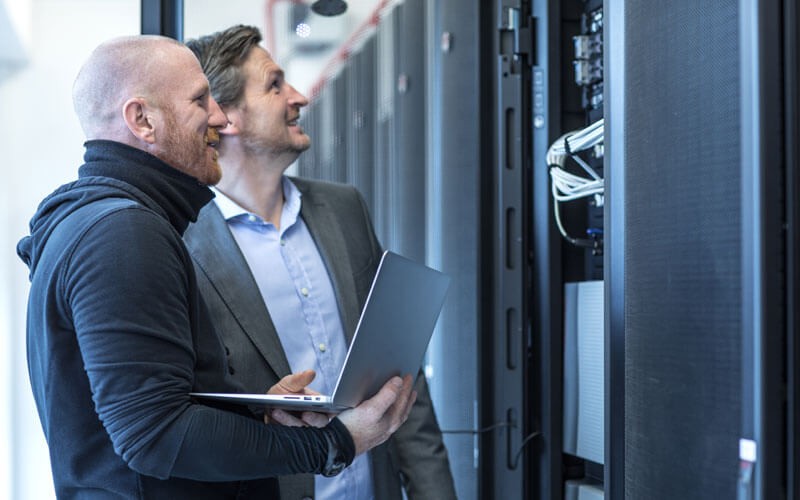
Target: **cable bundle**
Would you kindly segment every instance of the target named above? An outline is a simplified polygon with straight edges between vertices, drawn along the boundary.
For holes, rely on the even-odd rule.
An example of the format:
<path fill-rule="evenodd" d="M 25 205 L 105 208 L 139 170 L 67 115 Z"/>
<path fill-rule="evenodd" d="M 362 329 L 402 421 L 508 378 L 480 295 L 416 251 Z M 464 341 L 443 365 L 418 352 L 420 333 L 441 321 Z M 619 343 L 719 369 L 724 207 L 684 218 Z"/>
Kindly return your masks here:
<path fill-rule="evenodd" d="M 546 160 L 550 168 L 551 188 L 554 200 L 554 213 L 557 226 L 563 237 L 575 245 L 593 247 L 598 247 L 597 242 L 593 240 L 575 238 L 568 235 L 560 219 L 559 203 L 578 199 L 594 195 L 598 205 L 603 205 L 604 179 L 587 163 L 577 153 L 587 150 L 603 143 L 604 120 L 600 119 L 585 128 L 565 134 L 555 141 L 547 151 Z M 570 173 L 563 168 L 567 158 L 573 159 L 589 176 L 588 178 Z"/>

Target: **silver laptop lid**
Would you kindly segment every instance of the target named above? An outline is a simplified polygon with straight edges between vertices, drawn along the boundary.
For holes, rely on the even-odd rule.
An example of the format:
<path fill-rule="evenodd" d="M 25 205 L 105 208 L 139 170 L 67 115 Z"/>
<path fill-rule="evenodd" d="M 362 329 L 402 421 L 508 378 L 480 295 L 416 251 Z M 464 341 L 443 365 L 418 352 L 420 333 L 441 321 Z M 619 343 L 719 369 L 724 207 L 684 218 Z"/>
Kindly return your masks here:
<path fill-rule="evenodd" d="M 223 393 L 190 393 L 193 397 L 298 410 L 338 412 L 354 406 L 371 397 L 394 375 L 417 375 L 443 303 L 450 280 L 447 275 L 388 251 L 383 254 L 332 397 L 321 395 L 278 395 Z"/>
<path fill-rule="evenodd" d="M 391 376 L 409 374 L 416 377 L 445 299 L 450 280 L 449 276 L 387 250 L 383 256 L 367 299 L 333 395 L 333 403 L 338 406 L 352 407 L 374 396 Z"/>

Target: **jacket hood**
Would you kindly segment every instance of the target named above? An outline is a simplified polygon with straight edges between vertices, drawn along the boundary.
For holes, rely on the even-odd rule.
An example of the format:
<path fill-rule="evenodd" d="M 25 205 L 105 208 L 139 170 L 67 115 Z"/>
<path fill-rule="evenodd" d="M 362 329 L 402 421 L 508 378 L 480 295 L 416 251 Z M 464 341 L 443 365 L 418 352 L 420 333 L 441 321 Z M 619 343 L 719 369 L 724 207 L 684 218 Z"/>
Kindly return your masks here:
<path fill-rule="evenodd" d="M 114 179 L 91 177 L 78 180 L 60 187 L 41 202 L 29 224 L 30 235 L 23 237 L 17 245 L 17 253 L 29 268 L 31 276 L 34 271 L 40 255 L 51 234 L 61 221 L 81 207 L 105 198 L 120 197 L 128 198 L 141 196 L 136 188 Z"/>
<path fill-rule="evenodd" d="M 17 253 L 28 266 L 32 277 L 43 249 L 58 224 L 81 207 L 105 198 L 125 198 L 134 200 L 146 206 L 165 218 L 181 235 L 191 221 L 195 221 L 201 207 L 213 198 L 213 193 L 194 178 L 181 172 L 148 153 L 129 146 L 111 141 L 96 140 L 86 142 L 85 164 L 80 168 L 78 180 L 60 187 L 41 202 L 29 225 L 30 235 L 23 238 L 17 245 Z"/>

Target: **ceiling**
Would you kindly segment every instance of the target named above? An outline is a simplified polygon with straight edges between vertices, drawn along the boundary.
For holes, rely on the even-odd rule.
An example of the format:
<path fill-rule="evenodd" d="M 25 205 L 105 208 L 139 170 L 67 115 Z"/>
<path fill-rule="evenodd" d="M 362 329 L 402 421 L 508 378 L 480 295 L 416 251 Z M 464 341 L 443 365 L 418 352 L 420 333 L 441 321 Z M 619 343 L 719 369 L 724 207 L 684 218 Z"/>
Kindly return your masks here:
<path fill-rule="evenodd" d="M 321 16 L 311 11 L 310 6 L 313 0 L 228 0 L 224 3 L 217 0 L 193 0 L 184 3 L 184 38 L 193 38 L 238 24 L 248 24 L 258 26 L 264 36 L 264 45 L 286 72 L 288 80 L 299 90 L 308 95 L 314 86 L 337 59 L 337 53 L 352 35 L 365 27 L 377 9 L 394 3 L 398 0 L 349 0 L 347 9 L 343 14 L 332 17 Z"/>

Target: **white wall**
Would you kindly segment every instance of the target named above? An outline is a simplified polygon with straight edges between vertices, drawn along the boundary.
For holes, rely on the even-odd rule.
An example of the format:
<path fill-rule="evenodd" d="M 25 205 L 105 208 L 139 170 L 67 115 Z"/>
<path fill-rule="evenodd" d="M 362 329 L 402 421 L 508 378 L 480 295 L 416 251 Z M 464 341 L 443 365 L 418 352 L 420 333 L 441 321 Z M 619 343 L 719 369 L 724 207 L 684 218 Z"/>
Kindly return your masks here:
<path fill-rule="evenodd" d="M 0 365 L 4 368 L 0 375 L 3 398 L 0 408 L 0 498 L 19 500 L 40 500 L 54 497 L 46 445 L 33 402 L 27 375 L 25 347 L 25 315 L 28 285 L 27 270 L 15 253 L 16 242 L 27 232 L 27 223 L 42 198 L 62 183 L 73 179 L 81 162 L 83 137 L 72 109 L 70 93 L 73 80 L 80 66 L 95 46 L 113 36 L 139 33 L 139 0 L 29 0 L 21 8 L 19 0 L 5 0 L 13 5 L 14 19 L 28 19 L 30 24 L 19 29 L 24 47 L 29 29 L 30 42 L 24 65 L 0 78 L 0 136 L 3 140 L 3 182 L 0 186 L 0 201 L 3 217 L 0 221 L 0 284 Z"/>

